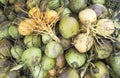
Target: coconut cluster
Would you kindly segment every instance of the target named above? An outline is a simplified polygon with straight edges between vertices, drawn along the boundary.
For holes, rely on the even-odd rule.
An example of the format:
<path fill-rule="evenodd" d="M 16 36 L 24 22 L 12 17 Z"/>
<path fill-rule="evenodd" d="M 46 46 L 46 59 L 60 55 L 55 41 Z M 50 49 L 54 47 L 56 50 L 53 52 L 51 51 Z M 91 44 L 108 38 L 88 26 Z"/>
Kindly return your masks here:
<path fill-rule="evenodd" d="M 59 20 L 59 16 L 60 12 L 56 12 L 55 10 L 50 10 L 48 9 L 45 11 L 40 10 L 40 8 L 36 6 L 36 7 L 31 8 L 28 13 L 27 11 L 26 13 L 28 14 L 29 18 L 24 19 L 26 20 L 21 21 L 19 25 L 18 30 L 20 34 L 25 36 L 28 35 L 32 34 L 33 33 L 38 34 L 36 35 L 43 34 L 49 34 L 56 42 L 60 42 L 60 41 L 55 34 L 52 29 L 55 25 L 58 20 Z"/>

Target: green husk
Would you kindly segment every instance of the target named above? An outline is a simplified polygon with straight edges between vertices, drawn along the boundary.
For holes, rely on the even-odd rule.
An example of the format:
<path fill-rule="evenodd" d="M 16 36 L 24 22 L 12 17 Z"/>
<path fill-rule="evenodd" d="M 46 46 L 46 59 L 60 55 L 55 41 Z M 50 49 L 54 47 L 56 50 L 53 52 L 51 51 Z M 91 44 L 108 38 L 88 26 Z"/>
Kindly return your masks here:
<path fill-rule="evenodd" d="M 41 61 L 42 66 L 42 70 L 43 69 L 47 71 L 54 68 L 55 64 L 55 59 L 53 58 L 47 57 L 49 56 L 44 55 L 42 58 L 42 63 Z"/>
<path fill-rule="evenodd" d="M 40 49 L 35 47 L 31 47 L 27 49 L 23 52 L 22 57 L 21 59 L 23 63 L 27 65 L 29 68 L 29 66 L 32 67 L 38 65 L 40 63 L 41 57 L 42 54 Z"/>
<path fill-rule="evenodd" d="M 86 61 L 86 55 L 84 54 L 80 54 L 76 49 L 72 48 L 68 49 L 65 55 L 65 58 L 67 62 L 70 66 L 70 67 L 74 68 L 78 68 L 84 65 Z"/>
<path fill-rule="evenodd" d="M 54 41 L 52 41 L 48 43 L 45 48 L 45 53 L 48 57 L 53 58 L 57 58 L 58 56 L 63 54 L 64 53 L 63 48 L 64 47 L 60 46 L 62 45 Z"/>

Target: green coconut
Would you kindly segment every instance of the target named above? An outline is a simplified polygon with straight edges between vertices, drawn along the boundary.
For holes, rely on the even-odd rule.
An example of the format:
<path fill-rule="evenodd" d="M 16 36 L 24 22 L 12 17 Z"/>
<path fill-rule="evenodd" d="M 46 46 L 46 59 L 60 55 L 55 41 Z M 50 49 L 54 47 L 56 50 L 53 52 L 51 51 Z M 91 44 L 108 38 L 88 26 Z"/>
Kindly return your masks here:
<path fill-rule="evenodd" d="M 5 39 L 1 39 L 3 40 L 0 40 L 0 57 L 4 57 L 2 58 L 7 57 L 11 57 L 10 50 L 12 46 L 9 40 Z"/>
<path fill-rule="evenodd" d="M 80 78 L 78 73 L 76 69 L 74 69 L 69 67 L 59 75 L 58 78 Z"/>
<path fill-rule="evenodd" d="M 60 20 L 59 26 L 59 30 L 62 36 L 67 39 L 71 38 L 79 32 L 79 28 L 80 28 L 78 21 L 73 17 L 68 17 L 70 16 L 66 17 L 65 17 Z"/>
<path fill-rule="evenodd" d="M 60 7 L 60 5 L 59 0 L 50 0 L 48 3 L 48 8 L 51 9 L 58 9 L 56 8 Z"/>
<path fill-rule="evenodd" d="M 31 47 L 27 49 L 26 49 L 23 53 L 21 58 L 22 62 L 28 66 L 34 66 L 39 64 L 41 59 L 41 56 L 42 54 L 40 49 L 35 47 Z"/>
<path fill-rule="evenodd" d="M 18 61 L 22 60 L 21 59 L 21 58 L 23 51 L 22 47 L 18 45 L 16 45 L 11 48 L 11 53 L 12 57 L 13 57 Z"/>
<path fill-rule="evenodd" d="M 66 51 L 65 58 L 70 67 L 74 68 L 78 68 L 84 65 L 86 61 L 86 55 L 85 54 L 81 54 L 75 49 L 73 48 L 71 48 Z"/>
<path fill-rule="evenodd" d="M 35 66 L 33 67 L 35 68 L 31 68 L 31 72 L 33 77 L 36 78 L 46 78 L 47 76 L 47 71 L 42 69 L 41 66 L 42 65 L 37 65 Z"/>
<path fill-rule="evenodd" d="M 53 58 L 47 57 L 49 56 L 44 55 L 42 58 L 42 63 L 41 61 L 42 66 L 42 70 L 43 69 L 47 71 L 53 69 L 55 65 L 55 59 Z"/>
<path fill-rule="evenodd" d="M 51 41 L 54 39 L 50 38 L 52 37 L 47 34 L 42 34 L 42 41 L 45 45 L 46 44 Z"/>
<path fill-rule="evenodd" d="M 120 52 L 116 53 L 115 53 L 110 56 L 109 60 L 111 68 L 112 68 L 115 73 L 115 76 L 116 74 L 119 78 L 120 76 Z"/>
<path fill-rule="evenodd" d="M 10 25 L 10 21 L 5 21 L 1 23 L 0 26 L 0 40 L 5 38 L 9 37 L 8 30 L 8 29 Z"/>
<path fill-rule="evenodd" d="M 27 35 L 29 36 L 25 36 L 24 40 L 24 44 L 28 47 L 40 47 L 41 45 L 41 37 L 36 35 Z"/>
<path fill-rule="evenodd" d="M 105 40 L 103 41 L 104 43 L 100 45 L 99 44 L 94 46 L 97 46 L 95 47 L 95 51 L 97 55 L 98 58 L 100 59 L 104 59 L 109 57 L 113 50 L 112 48 L 113 48 L 111 43 L 110 42 L 110 41 Z"/>
<path fill-rule="evenodd" d="M 105 4 L 105 0 L 92 0 L 92 3 L 95 4 Z"/>
<path fill-rule="evenodd" d="M 93 71 L 92 74 L 93 78 L 109 78 L 109 71 L 105 64 L 103 62 L 99 61 L 98 61 L 94 63 L 95 66 L 96 67 L 91 70 Z"/>
<path fill-rule="evenodd" d="M 18 29 L 16 26 L 12 25 L 11 24 L 8 30 L 9 35 L 14 39 L 18 39 L 20 35 L 19 34 L 17 29 Z"/>
<path fill-rule="evenodd" d="M 73 12 L 78 13 L 79 11 L 87 6 L 86 1 L 87 0 L 69 0 L 70 2 L 69 3 L 69 7 Z"/>
<path fill-rule="evenodd" d="M 45 48 L 45 53 L 48 57 L 52 58 L 56 58 L 64 53 L 64 52 L 63 48 L 61 44 L 54 41 L 52 41 L 48 43 Z"/>

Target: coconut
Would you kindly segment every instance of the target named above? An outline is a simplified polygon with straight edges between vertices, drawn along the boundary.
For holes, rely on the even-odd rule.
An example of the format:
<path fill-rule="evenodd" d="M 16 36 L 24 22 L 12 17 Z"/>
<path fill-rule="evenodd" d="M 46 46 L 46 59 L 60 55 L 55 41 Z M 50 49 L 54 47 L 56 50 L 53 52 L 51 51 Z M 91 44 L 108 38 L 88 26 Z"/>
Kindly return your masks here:
<path fill-rule="evenodd" d="M 78 68 L 84 65 L 86 61 L 86 55 L 84 54 L 80 54 L 76 49 L 72 48 L 68 49 L 65 55 L 65 58 L 70 67 L 74 68 Z"/>
<path fill-rule="evenodd" d="M 87 0 L 69 0 L 70 2 L 69 3 L 69 7 L 73 12 L 78 13 L 79 11 L 87 6 L 86 1 Z"/>
<path fill-rule="evenodd" d="M 112 33 L 113 35 L 113 33 L 115 30 L 114 24 L 112 20 L 110 19 L 100 19 L 99 21 L 98 19 L 96 30 L 97 34 L 101 35 L 102 36 L 110 36 Z"/>
<path fill-rule="evenodd" d="M 41 66 L 42 65 L 37 65 L 35 66 L 30 69 L 33 77 L 36 78 L 46 78 L 47 76 L 47 71 L 42 69 Z"/>
<path fill-rule="evenodd" d="M 23 53 L 21 57 L 22 62 L 28 66 L 32 66 L 32 67 L 39 64 L 41 59 L 41 54 L 42 56 L 41 51 L 39 48 L 33 47 L 29 47 L 31 48 L 26 49 Z"/>
<path fill-rule="evenodd" d="M 61 55 L 64 53 L 62 52 L 64 52 L 62 47 L 61 44 L 58 43 L 54 41 L 52 41 L 48 43 L 45 48 L 45 53 L 48 57 L 52 58 L 56 58 Z"/>
<path fill-rule="evenodd" d="M 64 71 L 63 70 L 62 74 L 60 74 L 58 78 L 79 78 L 79 75 L 76 69 L 74 69 L 69 67 Z"/>
<path fill-rule="evenodd" d="M 0 26 L 0 40 L 5 38 L 9 37 L 8 30 L 9 27 L 11 22 L 9 21 L 5 21 L 1 23 Z"/>
<path fill-rule="evenodd" d="M 42 41 L 45 45 L 46 44 L 53 40 L 50 35 L 46 34 L 42 34 Z"/>
<path fill-rule="evenodd" d="M 88 35 L 85 33 L 81 33 L 79 34 L 74 38 L 73 42 L 75 47 L 80 53 L 84 53 L 88 51 L 88 49 L 89 51 L 92 46 L 94 42 L 94 38 L 90 35 Z"/>
<path fill-rule="evenodd" d="M 21 58 L 23 51 L 22 47 L 18 45 L 16 45 L 11 48 L 11 53 L 12 57 L 13 57 L 18 61 L 22 60 L 21 59 Z"/>
<path fill-rule="evenodd" d="M 67 16 L 70 16 L 72 12 L 71 11 L 69 8 L 64 8 L 63 12 L 61 13 L 61 17 L 59 18 L 63 18 Z"/>
<path fill-rule="evenodd" d="M 97 16 L 98 17 L 107 12 L 107 8 L 103 5 L 99 4 L 95 4 L 89 7 L 91 8 L 96 12 Z"/>
<path fill-rule="evenodd" d="M 79 26 L 80 28 L 78 21 L 73 17 L 68 17 L 70 16 L 62 18 L 59 24 L 59 30 L 61 34 L 64 38 L 68 39 L 72 37 L 78 33 L 79 31 Z"/>
<path fill-rule="evenodd" d="M 95 4 L 105 4 L 105 0 L 92 0 L 92 3 Z"/>
<path fill-rule="evenodd" d="M 92 75 L 93 77 L 91 78 L 109 78 L 109 71 L 105 64 L 103 62 L 99 61 L 98 61 L 94 63 L 95 67 L 95 68 L 92 69 L 93 73 L 92 71 Z"/>
<path fill-rule="evenodd" d="M 16 26 L 12 25 L 11 25 L 8 30 L 9 35 L 14 39 L 18 39 L 20 35 Z"/>
<path fill-rule="evenodd" d="M 120 52 L 116 53 L 115 53 L 110 56 L 109 60 L 111 68 L 112 68 L 115 73 L 115 76 L 116 74 L 119 78 L 120 76 Z"/>
<path fill-rule="evenodd" d="M 34 35 L 27 35 L 29 36 L 25 36 L 24 39 L 24 44 L 28 47 L 40 47 L 41 45 L 41 40 L 40 36 Z"/>
<path fill-rule="evenodd" d="M 54 68 L 55 64 L 55 59 L 53 58 L 47 57 L 49 56 L 44 55 L 42 58 L 42 63 L 41 61 L 42 67 L 42 69 L 46 70 L 50 70 Z"/>
<path fill-rule="evenodd" d="M 60 7 L 60 5 L 59 0 L 50 0 L 48 3 L 48 8 L 51 9 L 58 9 L 56 8 Z"/>
<path fill-rule="evenodd" d="M 100 46 L 100 44 L 95 45 L 96 47 L 95 46 L 95 51 L 97 55 L 98 58 L 100 59 L 104 59 L 109 57 L 112 52 L 112 44 L 109 42 L 111 41 L 103 40 L 103 44 L 102 42 Z"/>
<path fill-rule="evenodd" d="M 88 23 L 96 23 L 97 19 L 97 15 L 95 11 L 91 9 L 87 8 L 88 9 L 85 9 L 79 12 L 79 18 L 81 23 L 86 25 Z"/>
<path fill-rule="evenodd" d="M 1 39 L 3 40 L 0 40 L 0 57 L 4 57 L 2 58 L 7 57 L 11 57 L 10 50 L 12 46 L 9 40 L 5 39 Z"/>

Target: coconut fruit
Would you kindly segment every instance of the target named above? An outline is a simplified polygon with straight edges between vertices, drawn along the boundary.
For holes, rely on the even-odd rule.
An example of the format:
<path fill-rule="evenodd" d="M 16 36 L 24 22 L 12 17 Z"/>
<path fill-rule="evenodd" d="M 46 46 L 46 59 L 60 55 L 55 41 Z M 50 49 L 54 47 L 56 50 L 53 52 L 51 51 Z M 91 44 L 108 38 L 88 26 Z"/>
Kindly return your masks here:
<path fill-rule="evenodd" d="M 12 46 L 9 40 L 5 39 L 1 39 L 3 40 L 0 40 L 0 57 L 4 57 L 2 58 L 7 57 L 11 57 L 10 50 Z"/>
<path fill-rule="evenodd" d="M 23 51 L 22 47 L 18 45 L 16 45 L 11 48 L 11 53 L 12 57 L 13 57 L 18 61 L 22 60 L 21 59 L 21 58 Z"/>
<path fill-rule="evenodd" d="M 76 49 L 72 48 L 68 49 L 65 55 L 65 58 L 70 67 L 74 68 L 78 68 L 84 65 L 86 61 L 86 55 L 84 54 L 80 54 Z"/>
<path fill-rule="evenodd" d="M 42 69 L 46 70 L 50 70 L 54 68 L 55 64 L 55 59 L 53 58 L 47 57 L 49 56 L 44 55 L 42 58 L 42 63 L 41 61 L 42 67 Z"/>
<path fill-rule="evenodd" d="M 62 52 L 64 52 L 62 47 L 61 44 L 58 43 L 54 41 L 52 41 L 48 43 L 45 48 L 45 53 L 48 57 L 52 58 L 56 58 L 61 55 L 64 53 Z"/>
<path fill-rule="evenodd" d="M 109 57 L 112 51 L 112 44 L 109 42 L 111 41 L 103 40 L 103 44 L 102 42 L 100 46 L 99 44 L 94 46 L 97 46 L 95 47 L 95 51 L 97 55 L 98 58 L 100 59 L 104 59 Z"/>
<path fill-rule="evenodd" d="M 113 33 L 115 30 L 114 24 L 112 20 L 110 19 L 100 19 L 99 21 L 98 19 L 96 30 L 97 34 L 101 35 L 102 36 L 110 36 L 112 33 L 113 35 Z"/>
<path fill-rule="evenodd" d="M 95 68 L 92 69 L 93 73 L 92 71 L 92 75 L 93 77 L 91 78 L 109 78 L 109 71 L 105 64 L 103 62 L 99 61 L 98 61 L 94 63 L 95 67 Z"/>
<path fill-rule="evenodd" d="M 81 33 L 79 34 L 74 38 L 73 42 L 75 47 L 80 53 L 84 53 L 88 51 L 89 51 L 92 46 L 94 42 L 94 38 L 92 36 L 85 33 Z"/>
<path fill-rule="evenodd" d="M 42 34 L 42 41 L 45 45 L 46 44 L 53 40 L 54 39 L 50 38 L 52 37 L 47 34 Z"/>
<path fill-rule="evenodd" d="M 105 0 L 92 0 L 92 3 L 95 4 L 105 4 Z"/>
<path fill-rule="evenodd" d="M 107 8 L 103 5 L 99 4 L 95 4 L 89 7 L 91 8 L 96 12 L 97 16 L 97 17 L 102 16 L 102 14 L 106 13 L 107 12 Z"/>
<path fill-rule="evenodd" d="M 9 37 L 8 30 L 9 27 L 11 22 L 9 21 L 3 21 L 0 25 L 0 40 L 5 38 Z"/>
<path fill-rule="evenodd" d="M 11 24 L 8 30 L 9 35 L 14 39 L 18 39 L 20 35 L 16 26 L 12 25 Z"/>
<path fill-rule="evenodd" d="M 81 23 L 86 25 L 88 23 L 96 23 L 97 19 L 97 15 L 95 11 L 91 9 L 87 8 L 79 12 L 79 18 Z"/>
<path fill-rule="evenodd" d="M 78 21 L 73 17 L 66 17 L 62 18 L 59 24 L 59 30 L 61 34 L 64 38 L 68 39 L 72 37 L 78 33 L 79 31 L 79 26 L 80 28 Z"/>
<path fill-rule="evenodd" d="M 39 64 L 41 59 L 41 54 L 42 56 L 41 51 L 39 48 L 33 47 L 29 47 L 31 48 L 26 49 L 23 53 L 21 57 L 22 62 L 28 66 L 32 66 L 32 67 Z"/>
<path fill-rule="evenodd" d="M 79 75 L 76 69 L 74 69 L 69 67 L 59 75 L 58 78 L 79 78 Z"/>
<path fill-rule="evenodd" d="M 28 47 L 40 47 L 41 45 L 41 40 L 40 36 L 34 35 L 27 35 L 29 36 L 25 36 L 24 39 L 24 44 Z"/>
<path fill-rule="evenodd" d="M 119 78 L 120 76 L 120 52 L 116 53 L 115 53 L 110 56 L 109 60 L 111 68 L 112 68 L 115 73 L 115 76 L 116 74 Z"/>
<path fill-rule="evenodd" d="M 37 65 L 31 68 L 30 69 L 33 77 L 36 78 L 46 78 L 47 76 L 47 71 L 42 69 L 41 66 L 42 65 Z"/>
<path fill-rule="evenodd" d="M 58 9 L 56 8 L 60 7 L 60 5 L 59 0 L 50 0 L 48 3 L 48 8 L 51 9 Z"/>
<path fill-rule="evenodd" d="M 79 11 L 87 6 L 86 1 L 87 0 L 69 0 L 69 7 L 73 12 L 78 13 Z"/>

